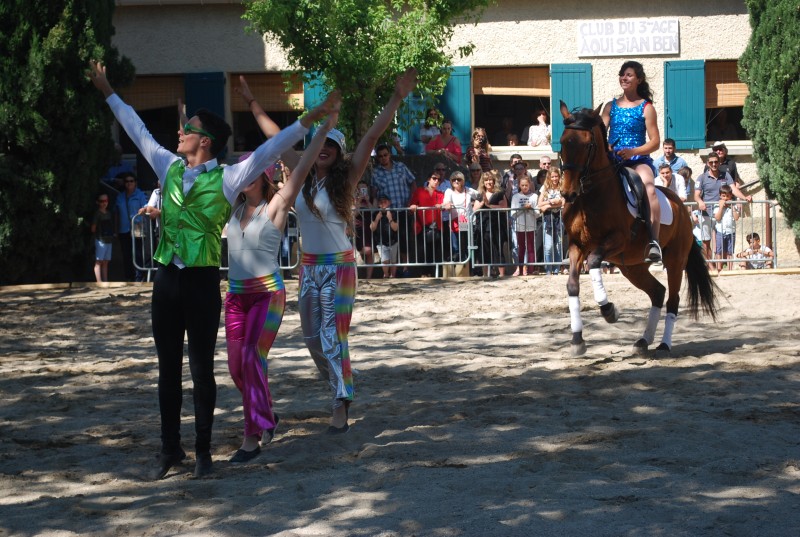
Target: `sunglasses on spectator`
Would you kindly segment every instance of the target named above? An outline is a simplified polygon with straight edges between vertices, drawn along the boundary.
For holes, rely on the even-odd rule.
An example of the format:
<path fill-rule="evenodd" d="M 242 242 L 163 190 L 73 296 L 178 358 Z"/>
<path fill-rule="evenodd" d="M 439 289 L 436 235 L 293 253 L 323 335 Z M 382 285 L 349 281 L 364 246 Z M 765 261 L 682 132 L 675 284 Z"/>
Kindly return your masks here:
<path fill-rule="evenodd" d="M 137 182 L 133 179 L 128 179 L 123 182 L 125 183 L 133 183 Z"/>
<path fill-rule="evenodd" d="M 183 126 L 183 130 L 184 134 L 196 134 L 208 137 L 213 141 L 216 140 L 215 136 L 203 129 L 196 127 L 189 123 L 188 123 Z"/>
<path fill-rule="evenodd" d="M 450 181 L 455 182 L 461 182 L 464 180 L 460 178 L 454 178 Z"/>
<path fill-rule="evenodd" d="M 719 161 L 715 160 L 709 160 L 708 163 L 708 165 L 719 165 Z"/>

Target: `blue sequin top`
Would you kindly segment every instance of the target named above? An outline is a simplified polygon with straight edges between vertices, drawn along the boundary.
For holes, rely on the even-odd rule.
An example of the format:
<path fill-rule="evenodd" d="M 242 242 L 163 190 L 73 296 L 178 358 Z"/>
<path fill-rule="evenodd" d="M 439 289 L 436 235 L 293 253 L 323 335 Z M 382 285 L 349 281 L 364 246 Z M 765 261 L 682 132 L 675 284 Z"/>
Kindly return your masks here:
<path fill-rule="evenodd" d="M 613 145 L 614 152 L 623 149 L 640 147 L 646 143 L 646 127 L 644 115 L 644 108 L 648 101 L 643 101 L 640 105 L 630 108 L 622 108 L 617 105 L 616 99 L 613 99 L 610 113 L 610 126 L 608 136 L 609 143 Z M 637 160 L 644 157 L 638 155 L 629 160 Z"/>

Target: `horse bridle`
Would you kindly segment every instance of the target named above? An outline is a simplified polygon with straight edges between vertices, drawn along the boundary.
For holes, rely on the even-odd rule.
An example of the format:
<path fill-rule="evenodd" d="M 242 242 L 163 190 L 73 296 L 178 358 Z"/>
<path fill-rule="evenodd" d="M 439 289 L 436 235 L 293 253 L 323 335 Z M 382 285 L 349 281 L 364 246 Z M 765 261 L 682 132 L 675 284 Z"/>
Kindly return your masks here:
<path fill-rule="evenodd" d="M 563 171 L 577 171 L 579 175 L 579 187 L 577 192 L 573 191 L 568 193 L 563 192 L 561 193 L 567 202 L 572 203 L 580 196 L 589 192 L 593 186 L 590 177 L 605 170 L 617 166 L 612 162 L 609 166 L 593 171 L 590 170 L 590 165 L 598 148 L 593 135 L 588 145 L 588 152 L 585 164 L 581 166 L 577 164 L 565 164 L 561 161 Z M 592 132 L 593 128 L 584 127 L 573 125 L 565 125 L 565 130 L 568 129 Z"/>

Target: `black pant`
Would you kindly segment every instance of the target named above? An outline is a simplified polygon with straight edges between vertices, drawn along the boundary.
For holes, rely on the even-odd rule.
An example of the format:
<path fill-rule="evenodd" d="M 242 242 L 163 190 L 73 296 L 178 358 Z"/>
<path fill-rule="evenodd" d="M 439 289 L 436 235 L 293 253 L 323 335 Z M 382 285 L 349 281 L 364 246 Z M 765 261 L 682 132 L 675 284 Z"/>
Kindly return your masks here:
<path fill-rule="evenodd" d="M 182 402 L 182 369 L 184 333 L 188 340 L 189 365 L 193 386 L 196 440 L 195 449 L 198 454 L 210 454 L 210 445 L 216 398 L 216 385 L 213 368 L 215 347 L 221 312 L 221 297 L 218 267 L 201 267 L 180 269 L 172 264 L 165 266 L 159 264 L 154 283 L 152 301 L 152 324 L 159 365 L 158 393 L 161 415 L 161 427 L 162 453 L 172 454 L 180 450 L 180 418 Z"/>

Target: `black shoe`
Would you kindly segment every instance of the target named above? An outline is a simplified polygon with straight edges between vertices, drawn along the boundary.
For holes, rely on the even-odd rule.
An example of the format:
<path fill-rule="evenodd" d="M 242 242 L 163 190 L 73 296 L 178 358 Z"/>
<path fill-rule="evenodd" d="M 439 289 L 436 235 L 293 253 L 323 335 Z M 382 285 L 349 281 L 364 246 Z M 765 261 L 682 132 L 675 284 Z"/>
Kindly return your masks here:
<path fill-rule="evenodd" d="M 172 466 L 178 464 L 186 458 L 186 453 L 181 449 L 180 451 L 169 454 L 161 453 L 158 457 L 158 461 L 156 471 L 153 475 L 153 480 L 159 480 L 165 477 Z"/>
<path fill-rule="evenodd" d="M 656 264 L 662 264 L 662 254 L 661 249 L 659 245 L 656 241 L 652 241 L 648 244 L 647 255 L 646 253 L 645 263 Z"/>
<path fill-rule="evenodd" d="M 232 457 L 229 462 L 234 463 L 242 463 L 247 462 L 258 456 L 261 452 L 261 449 L 258 445 L 253 451 L 247 451 L 243 449 L 238 449 Z"/>
<path fill-rule="evenodd" d="M 206 453 L 207 454 L 198 454 L 194 471 L 194 478 L 201 478 L 211 473 L 213 468 L 212 459 L 210 454 Z"/>
<path fill-rule="evenodd" d="M 336 435 L 343 434 L 348 432 L 350 427 L 348 423 L 344 423 L 346 424 L 341 427 L 329 426 L 325 434 L 332 435 Z"/>
<path fill-rule="evenodd" d="M 265 430 L 262 435 L 261 444 L 266 445 L 272 442 L 273 438 L 274 438 L 275 432 L 280 422 L 280 418 L 277 413 L 273 413 L 274 419 L 275 419 L 275 423 L 274 427 Z M 230 461 L 233 462 L 233 460 Z"/>

